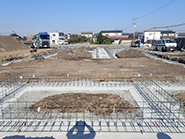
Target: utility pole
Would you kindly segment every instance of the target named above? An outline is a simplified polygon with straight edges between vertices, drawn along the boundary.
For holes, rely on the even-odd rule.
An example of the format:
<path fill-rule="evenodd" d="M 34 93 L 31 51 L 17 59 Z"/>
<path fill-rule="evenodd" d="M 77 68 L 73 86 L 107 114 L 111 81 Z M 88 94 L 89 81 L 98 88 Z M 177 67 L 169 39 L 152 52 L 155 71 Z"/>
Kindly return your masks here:
<path fill-rule="evenodd" d="M 136 25 L 135 20 L 137 20 L 137 18 L 133 18 L 133 38 L 135 38 L 135 31 Z"/>

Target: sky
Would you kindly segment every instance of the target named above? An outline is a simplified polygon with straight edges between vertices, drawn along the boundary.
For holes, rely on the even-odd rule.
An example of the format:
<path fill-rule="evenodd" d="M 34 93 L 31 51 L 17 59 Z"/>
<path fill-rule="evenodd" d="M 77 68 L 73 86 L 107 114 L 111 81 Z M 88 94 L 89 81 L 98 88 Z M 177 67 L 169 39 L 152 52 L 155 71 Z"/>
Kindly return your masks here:
<path fill-rule="evenodd" d="M 28 36 L 36 34 L 39 32 L 53 32 L 60 31 L 66 33 L 76 34 L 80 34 L 81 32 L 90 31 L 94 33 L 98 33 L 102 30 L 123 30 L 124 33 L 133 33 L 133 18 L 137 18 L 136 23 L 136 32 L 143 32 L 144 30 L 148 30 L 155 27 L 167 26 L 185 23 L 185 10 L 184 6 L 185 4 L 185 0 L 0 0 L 0 35 L 9 35 L 14 32 L 22 36 Z M 167 29 L 174 30 L 177 32 L 185 32 L 185 25 L 183 26 L 169 28 Z M 165 28 L 161 30 L 168 30 Z"/>

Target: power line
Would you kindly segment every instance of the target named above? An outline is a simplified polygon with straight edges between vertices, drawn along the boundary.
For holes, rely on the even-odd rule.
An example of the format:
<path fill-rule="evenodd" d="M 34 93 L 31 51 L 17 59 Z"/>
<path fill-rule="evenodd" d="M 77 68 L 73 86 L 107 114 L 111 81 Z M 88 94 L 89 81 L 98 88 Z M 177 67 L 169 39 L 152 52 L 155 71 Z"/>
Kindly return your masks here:
<path fill-rule="evenodd" d="M 131 27 L 132 27 L 132 24 L 130 24 L 127 28 L 123 29 L 126 30 Z"/>
<path fill-rule="evenodd" d="M 185 23 L 180 23 L 182 24 L 173 25 L 169 26 L 157 27 L 158 29 L 161 28 L 168 28 L 173 27 L 177 27 L 185 25 Z"/>
<path fill-rule="evenodd" d="M 122 30 L 126 30 L 132 26 L 132 20 L 130 20 L 127 25 L 123 27 L 124 29 Z"/>
<path fill-rule="evenodd" d="M 139 17 L 136 19 L 140 19 L 150 15 L 166 7 L 176 1 L 177 0 L 172 0 L 170 1 L 164 5 L 153 11 L 149 13 Z"/>
<path fill-rule="evenodd" d="M 155 29 L 159 29 L 166 28 L 177 27 L 185 25 L 185 23 L 180 23 L 182 24 L 179 24 L 167 26 L 155 27 L 148 30 Z"/>
<path fill-rule="evenodd" d="M 166 7 L 176 1 L 177 0 L 172 0 L 162 6 L 153 11 L 149 13 L 144 15 L 137 18 L 132 18 L 134 19 L 133 23 L 135 27 L 136 25 L 135 20 L 138 19 L 140 19 L 150 15 Z M 127 28 L 126 26 L 124 30 L 126 30 L 132 26 L 131 23 Z"/>

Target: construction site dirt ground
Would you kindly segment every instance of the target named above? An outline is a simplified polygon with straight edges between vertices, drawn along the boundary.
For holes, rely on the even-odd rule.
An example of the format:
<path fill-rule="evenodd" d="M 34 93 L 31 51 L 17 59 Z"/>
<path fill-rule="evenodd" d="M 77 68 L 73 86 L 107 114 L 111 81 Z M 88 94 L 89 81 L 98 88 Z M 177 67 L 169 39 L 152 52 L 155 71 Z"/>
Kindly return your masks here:
<path fill-rule="evenodd" d="M 60 53 L 52 59 L 44 59 L 38 60 L 32 59 L 34 60 L 28 60 L 26 59 L 20 62 L 16 63 L 12 63 L 6 66 L 0 66 L 0 71 L 3 72 L 12 72 L 33 71 L 83 71 L 119 71 L 140 70 L 159 70 L 163 71 L 167 70 L 174 71 L 178 70 L 181 71 L 185 69 L 182 66 L 164 62 L 162 61 L 152 59 L 149 57 L 144 56 L 140 56 L 140 58 L 136 57 L 136 52 L 138 53 L 137 51 L 130 53 L 129 58 L 125 57 L 124 58 L 106 59 L 92 59 L 87 52 L 83 51 L 80 53 L 85 53 L 85 56 L 81 54 L 80 55 L 82 56 L 80 56 L 68 58 L 67 57 L 74 54 L 69 52 L 71 51 L 69 49 L 67 53 L 65 56 L 65 58 L 61 58 Z M 40 49 L 40 51 L 47 51 L 44 49 Z M 128 50 L 123 50 L 126 51 Z"/>

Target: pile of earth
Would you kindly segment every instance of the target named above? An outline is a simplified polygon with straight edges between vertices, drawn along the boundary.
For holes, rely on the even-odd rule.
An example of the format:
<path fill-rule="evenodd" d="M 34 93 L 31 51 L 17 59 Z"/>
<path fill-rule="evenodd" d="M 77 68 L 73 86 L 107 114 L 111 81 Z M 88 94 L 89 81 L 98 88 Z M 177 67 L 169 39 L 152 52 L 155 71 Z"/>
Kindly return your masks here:
<path fill-rule="evenodd" d="M 97 94 L 77 93 L 64 93 L 66 94 L 61 94 L 47 97 L 42 99 L 38 102 L 30 106 L 30 110 L 31 109 L 38 112 L 40 111 L 49 112 L 58 112 L 63 113 L 67 112 L 71 113 L 75 113 L 77 112 L 82 113 L 86 111 L 88 111 L 92 113 L 97 115 L 100 114 L 106 115 L 116 112 L 114 113 L 124 111 L 132 112 L 134 107 L 133 106 L 133 105 L 129 103 L 122 98 L 118 95 L 112 94 Z"/>
<path fill-rule="evenodd" d="M 72 60 L 76 60 L 87 59 L 91 59 L 92 57 L 92 55 L 88 52 L 88 48 L 82 47 L 77 48 L 69 49 L 69 48 L 64 50 L 64 51 L 57 53 L 59 54 L 55 56 L 59 58 L 57 59 Z"/>
<path fill-rule="evenodd" d="M 121 58 L 136 58 L 147 57 L 145 55 L 138 51 L 134 49 L 128 49 L 130 50 L 125 50 L 121 51 L 116 54 L 116 57 Z"/>
<path fill-rule="evenodd" d="M 26 49 L 30 49 L 29 46 L 26 45 L 14 38 L 15 37 L 9 36 L 0 36 L 0 52 L 6 52 L 20 50 Z"/>

